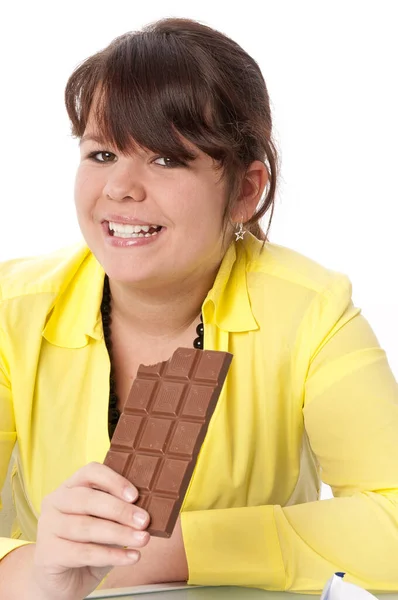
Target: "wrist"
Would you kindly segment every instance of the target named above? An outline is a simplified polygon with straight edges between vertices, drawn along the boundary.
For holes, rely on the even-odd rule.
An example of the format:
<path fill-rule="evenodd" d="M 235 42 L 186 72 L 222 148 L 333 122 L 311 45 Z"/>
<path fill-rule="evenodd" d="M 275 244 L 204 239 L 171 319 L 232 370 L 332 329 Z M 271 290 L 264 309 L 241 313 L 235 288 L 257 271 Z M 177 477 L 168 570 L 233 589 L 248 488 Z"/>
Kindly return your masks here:
<path fill-rule="evenodd" d="M 31 542 L 14 549 L 5 556 L 0 562 L 0 598 L 7 598 L 7 600 L 19 600 L 22 598 L 25 600 L 59 600 L 60 596 L 42 588 L 37 580 L 34 561 L 36 545 Z M 75 597 L 64 598 L 67 600 L 81 600 Z"/>
<path fill-rule="evenodd" d="M 16 600 L 22 598 L 26 600 L 51 600 L 46 598 L 37 586 L 34 576 L 34 562 L 35 544 L 25 544 L 14 549 L 5 556 L 0 562 L 0 598 L 6 597 L 9 600 Z"/>

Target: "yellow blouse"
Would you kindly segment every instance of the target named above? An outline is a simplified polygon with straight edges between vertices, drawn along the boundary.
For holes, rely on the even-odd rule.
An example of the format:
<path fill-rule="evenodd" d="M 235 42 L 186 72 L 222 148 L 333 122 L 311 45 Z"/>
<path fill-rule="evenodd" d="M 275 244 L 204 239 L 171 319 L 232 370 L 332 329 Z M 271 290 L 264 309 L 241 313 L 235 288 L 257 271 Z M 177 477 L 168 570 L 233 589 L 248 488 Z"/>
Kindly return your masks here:
<path fill-rule="evenodd" d="M 214 284 L 203 304 L 205 348 L 232 352 L 234 358 L 186 495 L 181 520 L 191 584 L 235 584 L 278 590 L 317 592 L 335 571 L 345 571 L 347 580 L 373 590 L 398 590 L 398 388 L 385 355 L 365 318 L 351 302 L 351 285 L 346 276 L 327 269 L 289 249 L 268 242 L 265 246 L 248 233 L 243 241 L 229 246 Z M 13 260 L 0 264 L 0 490 L 4 481 L 14 444 L 18 442 L 17 460 L 12 473 L 12 486 L 17 515 L 11 539 L 0 538 L 0 558 L 21 544 L 34 540 L 42 498 L 90 460 L 102 462 L 109 447 L 107 424 L 110 364 L 103 337 L 100 309 L 104 271 L 84 243 L 41 257 Z M 335 498 L 319 502 L 320 479 L 332 487 Z"/>

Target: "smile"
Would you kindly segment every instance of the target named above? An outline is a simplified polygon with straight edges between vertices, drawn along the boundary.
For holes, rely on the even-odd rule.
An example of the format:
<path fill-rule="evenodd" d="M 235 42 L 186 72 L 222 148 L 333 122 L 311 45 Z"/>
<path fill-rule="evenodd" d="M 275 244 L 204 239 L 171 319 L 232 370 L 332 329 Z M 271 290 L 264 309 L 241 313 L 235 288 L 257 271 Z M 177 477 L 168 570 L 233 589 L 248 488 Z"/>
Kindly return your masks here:
<path fill-rule="evenodd" d="M 127 238 L 131 238 L 131 239 L 143 237 L 150 237 L 154 236 L 158 234 L 163 227 L 158 225 L 153 224 L 149 225 L 131 225 L 119 223 L 112 222 L 108 222 L 108 229 L 109 233 L 112 237 Z"/>

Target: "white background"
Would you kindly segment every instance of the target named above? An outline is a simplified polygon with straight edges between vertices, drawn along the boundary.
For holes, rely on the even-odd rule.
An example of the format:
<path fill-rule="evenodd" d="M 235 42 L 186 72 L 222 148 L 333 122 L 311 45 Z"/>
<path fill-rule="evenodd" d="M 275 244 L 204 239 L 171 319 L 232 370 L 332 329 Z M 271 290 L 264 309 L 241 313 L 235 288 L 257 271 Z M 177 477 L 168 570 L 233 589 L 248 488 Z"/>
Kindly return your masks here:
<path fill-rule="evenodd" d="M 192 2 L 172 0 L 165 2 L 104 1 L 32 2 L 15 0 L 3 5 L 0 16 L 1 93 L 0 98 L 1 132 L 0 156 L 1 174 L 0 213 L 1 217 L 0 260 L 43 253 L 80 240 L 73 204 L 74 173 L 78 159 L 77 142 L 71 138 L 63 100 L 64 86 L 69 75 L 80 61 L 105 46 L 116 36 L 164 16 L 192 17 L 219 29 L 234 39 L 257 60 L 263 72 L 271 98 L 276 138 L 282 160 L 282 173 L 270 241 L 294 248 L 330 268 L 349 274 L 353 285 L 355 303 L 362 308 L 387 352 L 394 374 L 398 375 L 398 341 L 397 227 L 398 101 L 397 76 L 398 68 L 397 1 L 370 1 L 343 0 L 325 1 L 269 0 L 237 2 Z"/>

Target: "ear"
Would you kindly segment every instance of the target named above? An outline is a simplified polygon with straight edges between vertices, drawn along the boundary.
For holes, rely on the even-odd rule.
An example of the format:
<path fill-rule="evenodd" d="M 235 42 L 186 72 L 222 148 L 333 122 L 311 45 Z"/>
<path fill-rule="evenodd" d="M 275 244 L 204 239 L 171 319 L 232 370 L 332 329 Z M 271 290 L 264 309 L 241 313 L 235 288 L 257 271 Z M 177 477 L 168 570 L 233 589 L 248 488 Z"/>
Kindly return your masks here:
<path fill-rule="evenodd" d="M 241 195 L 232 210 L 232 215 L 231 215 L 233 222 L 237 223 L 242 221 L 246 222 L 252 217 L 261 198 L 269 177 L 267 168 L 263 162 L 257 160 L 252 162 L 247 169 L 242 185 Z"/>

